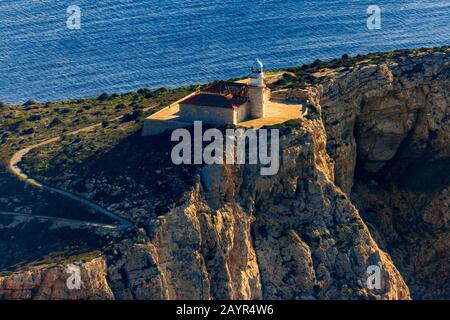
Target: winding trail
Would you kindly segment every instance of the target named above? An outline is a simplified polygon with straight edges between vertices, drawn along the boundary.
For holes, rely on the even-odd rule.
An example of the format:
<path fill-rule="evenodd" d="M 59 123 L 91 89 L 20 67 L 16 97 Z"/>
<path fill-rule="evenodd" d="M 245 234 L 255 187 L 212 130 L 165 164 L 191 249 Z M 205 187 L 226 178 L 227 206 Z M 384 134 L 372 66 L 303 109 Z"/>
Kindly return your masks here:
<path fill-rule="evenodd" d="M 116 214 L 89 200 L 75 194 L 53 186 L 37 181 L 25 173 L 20 166 L 23 158 L 26 155 L 32 150 L 61 140 L 61 136 L 55 137 L 27 147 L 14 153 L 9 162 L 9 170 L 20 180 L 32 186 L 50 191 L 71 199 L 78 202 L 83 205 L 118 222 L 118 226 L 82 220 L 70 219 L 46 216 L 41 216 L 29 214 L 5 212 L 0 211 L 0 215 L 7 215 L 26 216 L 69 223 L 71 221 L 75 224 L 81 225 L 102 227 L 112 229 L 116 228 L 125 229 L 132 227 L 134 223 L 121 217 Z M 98 123 L 67 133 L 67 135 L 72 136 L 84 132 L 88 132 L 100 127 L 103 123 Z M 111 122 L 122 119 L 123 116 L 119 116 L 110 120 Z M 148 111 L 153 107 L 148 107 L 143 109 L 143 111 Z M 302 115 L 303 116 L 307 115 L 308 110 L 306 109 Z"/>
<path fill-rule="evenodd" d="M 16 152 L 11 158 L 9 162 L 9 170 L 19 179 L 32 186 L 50 191 L 71 199 L 78 202 L 83 205 L 118 222 L 117 226 L 81 220 L 74 220 L 54 217 L 42 216 L 40 217 L 50 220 L 70 222 L 70 220 L 79 224 L 83 224 L 86 226 L 100 226 L 110 228 L 115 228 L 126 229 L 135 225 L 130 221 L 125 219 L 112 212 L 89 200 L 75 194 L 47 184 L 38 181 L 27 175 L 20 166 L 20 163 L 25 155 L 29 153 L 33 149 L 53 143 L 61 140 L 61 136 L 55 137 L 27 147 Z M 68 133 L 67 135 L 73 135 L 94 130 L 102 125 L 100 122 Z M 121 116 L 111 119 L 110 121 L 120 120 L 123 117 Z M 26 216 L 34 216 L 32 215 L 18 213 L 15 215 Z M 0 212 L 0 214 L 11 214 L 13 213 Z M 147 108 L 143 110 L 146 111 L 151 108 Z"/>
<path fill-rule="evenodd" d="M 0 215 L 5 216 L 20 217 L 34 219 L 43 220 L 47 220 L 55 222 L 59 222 L 67 225 L 76 227 L 83 226 L 95 227 L 105 229 L 117 229 L 116 225 L 100 223 L 93 222 L 89 222 L 82 220 L 69 219 L 57 217 L 38 215 L 28 214 L 22 213 L 10 212 L 0 211 Z"/>

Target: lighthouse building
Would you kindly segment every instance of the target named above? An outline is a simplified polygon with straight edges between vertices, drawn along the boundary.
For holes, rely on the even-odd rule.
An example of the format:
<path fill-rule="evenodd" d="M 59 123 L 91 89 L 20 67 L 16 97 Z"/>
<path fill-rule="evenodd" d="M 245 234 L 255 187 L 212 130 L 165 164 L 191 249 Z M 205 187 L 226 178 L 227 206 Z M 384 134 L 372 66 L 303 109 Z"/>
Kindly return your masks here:
<path fill-rule="evenodd" d="M 247 79 L 235 82 L 221 81 L 216 82 L 204 89 L 195 92 L 153 114 L 145 119 L 142 134 L 146 136 L 152 136 L 173 129 L 192 126 L 194 121 L 201 121 L 205 124 L 216 126 L 227 124 L 231 124 L 254 128 L 259 128 L 264 125 L 281 123 L 290 119 L 301 117 L 299 105 L 289 105 L 279 101 L 271 101 L 270 90 L 265 83 L 264 70 L 262 62 L 257 59 Z"/>
<path fill-rule="evenodd" d="M 179 121 L 191 122 L 196 121 L 203 121 L 204 123 L 216 125 L 227 124 L 237 124 L 248 119 L 262 118 L 266 116 L 266 105 L 270 98 L 270 90 L 265 86 L 264 77 L 263 64 L 258 59 L 252 68 L 249 79 L 244 82 L 229 82 L 221 81 L 214 83 L 205 89 L 199 91 L 183 100 L 179 104 Z"/>
<path fill-rule="evenodd" d="M 262 118 L 266 116 L 266 103 L 270 98 L 270 90 L 266 86 L 264 80 L 263 64 L 258 58 L 256 61 L 257 65 L 252 68 L 252 73 L 251 73 L 248 85 L 248 98 L 249 102 L 248 111 L 248 115 L 253 118 Z"/>

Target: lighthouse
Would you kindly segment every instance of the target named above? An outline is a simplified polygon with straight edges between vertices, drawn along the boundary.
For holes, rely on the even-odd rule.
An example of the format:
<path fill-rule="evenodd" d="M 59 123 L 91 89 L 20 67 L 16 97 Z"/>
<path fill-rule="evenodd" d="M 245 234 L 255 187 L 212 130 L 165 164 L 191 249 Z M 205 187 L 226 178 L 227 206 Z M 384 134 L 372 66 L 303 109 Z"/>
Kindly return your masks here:
<path fill-rule="evenodd" d="M 257 58 L 251 70 L 249 78 L 234 82 L 228 81 L 217 81 L 202 89 L 192 93 L 146 118 L 144 122 L 143 136 L 160 135 L 163 131 L 193 126 L 196 121 L 200 121 L 211 126 L 219 126 L 231 124 L 248 128 L 258 129 L 266 125 L 282 123 L 288 120 L 301 118 L 306 114 L 301 112 L 304 106 L 284 103 L 279 99 L 272 102 L 270 88 L 265 85 L 264 65 Z"/>
<path fill-rule="evenodd" d="M 266 111 L 265 109 L 266 105 L 267 95 L 269 91 L 266 87 L 264 81 L 264 76 L 263 63 L 257 58 L 256 64 L 252 67 L 250 77 L 248 89 L 249 107 L 249 113 L 250 117 L 257 118 L 262 118 L 266 116 Z"/>

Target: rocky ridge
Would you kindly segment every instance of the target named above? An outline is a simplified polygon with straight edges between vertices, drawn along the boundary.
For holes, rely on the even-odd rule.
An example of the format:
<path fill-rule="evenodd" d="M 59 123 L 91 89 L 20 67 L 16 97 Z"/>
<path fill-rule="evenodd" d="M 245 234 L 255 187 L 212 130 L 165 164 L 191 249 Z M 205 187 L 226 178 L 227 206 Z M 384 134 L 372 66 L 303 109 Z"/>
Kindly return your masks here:
<path fill-rule="evenodd" d="M 314 89 L 303 91 L 292 90 L 289 94 L 293 96 L 308 96 L 315 102 L 325 125 L 328 142 L 326 151 L 335 162 L 335 183 L 350 196 L 379 244 L 391 254 L 417 298 L 449 298 L 450 292 L 446 284 L 449 277 L 449 230 L 450 208 L 448 204 L 450 180 L 450 146 L 448 142 L 450 138 L 450 67 L 449 50 L 441 52 L 423 53 L 416 55 L 408 55 L 378 64 L 361 66 L 349 71 L 324 77 L 323 83 Z"/>

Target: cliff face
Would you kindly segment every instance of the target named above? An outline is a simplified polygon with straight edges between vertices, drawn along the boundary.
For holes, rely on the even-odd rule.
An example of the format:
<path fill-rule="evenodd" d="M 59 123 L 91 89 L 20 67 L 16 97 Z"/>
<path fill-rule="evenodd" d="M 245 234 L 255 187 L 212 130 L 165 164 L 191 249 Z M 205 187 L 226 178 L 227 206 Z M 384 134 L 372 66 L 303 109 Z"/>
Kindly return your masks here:
<path fill-rule="evenodd" d="M 154 282 L 161 287 L 152 298 L 189 299 L 314 299 L 330 299 L 375 297 L 379 298 L 400 299 L 409 297 L 408 289 L 389 257 L 377 247 L 348 197 L 333 185 L 333 166 L 325 151 L 325 133 L 320 121 L 301 121 L 301 127 L 284 136 L 282 143 L 282 162 L 279 174 L 272 177 L 261 177 L 257 168 L 246 166 L 209 166 L 203 168 L 195 188 L 189 192 L 184 205 L 173 209 L 161 219 L 161 223 L 147 249 L 155 275 Z M 367 267 L 380 263 L 384 271 L 384 286 L 379 293 L 366 289 Z"/>
<path fill-rule="evenodd" d="M 321 106 L 328 139 L 327 151 L 336 163 L 336 182 L 347 194 L 351 192 L 355 170 L 357 166 L 362 176 L 377 174 L 385 165 L 394 160 L 404 167 L 412 160 L 436 152 L 430 160 L 448 158 L 450 148 L 448 143 L 450 119 L 448 112 L 450 97 L 449 91 L 450 63 L 447 53 L 437 53 L 418 56 L 406 56 L 399 60 L 376 65 L 365 66 L 332 77 L 317 89 L 316 98 Z"/>
<path fill-rule="evenodd" d="M 81 283 L 80 290 L 70 290 L 66 283 L 71 275 L 68 271 L 67 266 L 61 265 L 50 268 L 42 268 L 8 276 L 0 277 L 0 299 L 33 299 L 37 300 L 60 299 L 79 299 L 83 300 L 90 299 L 99 299 L 103 300 L 110 299 L 114 297 L 106 280 L 106 266 L 104 258 L 97 258 L 78 265 L 80 272 Z"/>
<path fill-rule="evenodd" d="M 107 283 L 115 298 L 128 299 L 345 299 L 369 298 L 386 299 L 409 299 L 409 289 L 387 254 L 380 250 L 349 199 L 333 182 L 333 164 L 326 152 L 326 136 L 322 121 L 303 119 L 297 126 L 283 129 L 281 144 L 282 149 L 280 172 L 274 176 L 262 176 L 256 166 L 206 166 L 201 168 L 195 185 L 185 193 L 182 204 L 155 219 L 149 219 L 146 224 L 134 237 L 115 245 L 105 252 L 107 275 L 99 268 L 100 283 Z M 382 289 L 370 290 L 366 287 L 367 269 L 369 265 L 379 265 L 382 269 Z M 17 283 L 18 287 L 9 289 L 10 296 L 29 298 L 20 285 L 28 276 L 18 274 L 11 283 Z M 79 295 L 95 298 L 105 291 L 102 286 L 98 295 L 83 291 Z M 52 298 L 61 298 L 59 291 L 45 288 L 45 292 L 56 292 Z M 46 287 L 41 282 L 37 282 L 35 288 Z"/>
<path fill-rule="evenodd" d="M 331 78 L 313 94 L 321 108 L 328 139 L 327 151 L 336 163 L 335 170 L 336 184 L 351 196 L 380 245 L 391 253 L 397 265 L 417 298 L 448 298 L 450 294 L 447 284 L 449 277 L 449 230 L 450 208 L 448 204 L 450 197 L 450 143 L 450 62 L 448 51 L 403 58 L 372 66 L 363 67 Z"/>
<path fill-rule="evenodd" d="M 308 117 L 281 129 L 281 162 L 279 174 L 272 176 L 261 176 L 257 165 L 199 167 L 185 175 L 196 179 L 181 179 L 182 173 L 170 168 L 167 150 L 158 151 L 160 164 L 150 162 L 155 156 L 143 157 L 145 141 L 134 149 L 128 145 L 111 153 L 130 155 L 117 163 L 115 171 L 126 176 L 127 183 L 142 186 L 136 194 L 125 188 L 123 198 L 111 200 L 99 199 L 103 206 L 113 206 L 125 217 L 139 223 L 140 229 L 104 250 L 101 262 L 91 271 L 92 286 L 84 288 L 77 294 L 87 298 L 107 297 L 121 299 L 377 299 L 448 298 L 449 243 L 450 153 L 449 139 L 450 131 L 450 62 L 447 53 L 438 52 L 417 56 L 406 56 L 382 63 L 359 65 L 350 70 L 328 73 L 322 77 L 322 84 L 305 89 L 288 89 L 287 97 L 307 99 L 311 104 Z M 50 292 L 49 298 L 77 298 L 40 281 L 30 282 L 25 279 L 41 275 L 42 271 L 0 278 L 0 296 L 20 298 L 40 298 L 23 287 Z M 116 178 L 106 171 L 92 170 L 89 162 L 80 180 L 64 183 L 64 188 L 73 190 L 75 185 L 89 183 L 87 197 L 94 197 L 97 191 L 120 189 Z M 381 266 L 382 289 L 367 289 L 367 268 L 374 265 Z M 157 179 L 157 187 L 147 194 L 143 180 L 147 172 L 163 172 L 166 179 Z M 143 173 L 136 178 L 126 173 L 134 161 Z M 69 180 L 61 174 L 54 182 Z M 58 274 L 58 267 L 44 272 Z M 163 194 L 161 190 L 172 190 Z"/>

